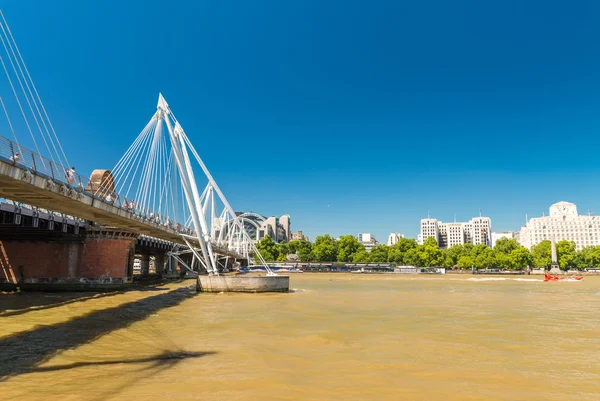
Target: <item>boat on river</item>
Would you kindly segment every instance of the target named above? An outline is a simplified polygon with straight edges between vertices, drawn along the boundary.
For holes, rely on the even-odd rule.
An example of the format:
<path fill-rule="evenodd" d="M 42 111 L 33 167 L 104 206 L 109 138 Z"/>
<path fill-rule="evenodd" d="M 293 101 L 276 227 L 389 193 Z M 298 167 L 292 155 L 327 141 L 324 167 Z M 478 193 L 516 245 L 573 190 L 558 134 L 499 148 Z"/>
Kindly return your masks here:
<path fill-rule="evenodd" d="M 583 276 L 577 276 L 563 277 L 559 277 L 555 275 L 548 274 L 544 274 L 544 281 L 579 281 L 583 279 Z"/>

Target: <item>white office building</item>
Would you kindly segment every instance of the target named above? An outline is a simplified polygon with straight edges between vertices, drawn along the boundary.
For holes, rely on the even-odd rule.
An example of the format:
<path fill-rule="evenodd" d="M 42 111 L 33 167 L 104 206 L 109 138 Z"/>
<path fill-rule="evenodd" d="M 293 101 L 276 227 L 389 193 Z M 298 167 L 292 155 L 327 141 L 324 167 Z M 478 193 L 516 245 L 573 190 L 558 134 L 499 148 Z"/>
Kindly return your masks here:
<path fill-rule="evenodd" d="M 525 247 L 530 248 L 545 240 L 553 240 L 556 242 L 563 240 L 574 241 L 578 250 L 588 246 L 596 246 L 600 245 L 600 217 L 590 215 L 579 215 L 575 204 L 568 202 L 561 201 L 550 206 L 549 211 L 549 215 L 530 219 L 527 221 L 526 226 L 522 227 L 519 233 L 519 242 Z"/>
<path fill-rule="evenodd" d="M 396 244 L 402 238 L 404 238 L 404 235 L 400 233 L 394 232 L 389 234 L 387 244 L 388 246 L 392 246 Z"/>
<path fill-rule="evenodd" d="M 421 220 L 421 231 L 418 237 L 418 241 L 421 245 L 427 238 L 431 237 L 435 238 L 441 248 L 449 248 L 455 245 L 470 243 L 476 245 L 481 243 L 491 247 L 491 219 L 488 217 L 473 217 L 469 222 L 462 222 L 444 223 L 435 219 L 429 218 Z"/>
<path fill-rule="evenodd" d="M 491 247 L 495 247 L 497 241 L 502 238 L 515 239 L 516 239 L 516 236 L 514 232 L 492 232 L 491 237 Z"/>
<path fill-rule="evenodd" d="M 366 252 L 370 252 L 373 247 L 379 245 L 379 243 L 376 239 L 374 235 L 369 233 L 359 233 L 357 237 L 358 241 L 365 246 Z"/>

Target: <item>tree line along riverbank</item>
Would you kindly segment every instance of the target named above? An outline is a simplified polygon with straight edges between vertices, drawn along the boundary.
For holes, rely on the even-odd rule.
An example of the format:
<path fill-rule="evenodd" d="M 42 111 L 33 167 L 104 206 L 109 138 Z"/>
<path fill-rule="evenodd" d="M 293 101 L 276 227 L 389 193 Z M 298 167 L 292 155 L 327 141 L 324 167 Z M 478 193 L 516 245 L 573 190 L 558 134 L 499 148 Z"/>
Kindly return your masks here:
<path fill-rule="evenodd" d="M 398 265 L 407 265 L 419 267 L 445 267 L 455 269 L 476 269 L 495 268 L 509 270 L 520 270 L 528 267 L 537 268 L 549 268 L 551 264 L 551 242 L 547 240 L 541 242 L 530 250 L 519 244 L 516 240 L 505 238 L 499 239 L 493 249 L 482 244 L 478 245 L 469 244 L 455 245 L 448 249 L 440 249 L 435 238 L 427 238 L 423 244 L 418 244 L 416 240 L 404 238 L 400 239 L 397 244 L 390 246 L 383 244 L 373 247 L 369 253 L 353 235 L 343 235 L 338 240 L 326 234 L 316 238 L 314 242 L 298 240 L 277 244 L 271 237 L 266 236 L 257 243 L 257 248 L 267 262 L 282 262 L 296 260 L 300 262 L 392 263 Z M 561 240 L 556 245 L 558 262 L 561 269 L 565 270 L 593 268 L 600 265 L 600 246 L 592 246 L 577 250 L 574 241 Z"/>

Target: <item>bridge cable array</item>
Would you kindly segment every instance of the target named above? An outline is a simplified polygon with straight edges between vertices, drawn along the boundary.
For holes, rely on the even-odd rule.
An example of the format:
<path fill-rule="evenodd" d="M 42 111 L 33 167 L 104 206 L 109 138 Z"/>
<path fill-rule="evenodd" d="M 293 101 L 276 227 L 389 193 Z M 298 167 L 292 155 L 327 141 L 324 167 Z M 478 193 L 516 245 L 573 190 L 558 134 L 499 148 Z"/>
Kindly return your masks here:
<path fill-rule="evenodd" d="M 156 112 L 112 170 L 112 175 L 108 176 L 96 192 L 95 196 L 102 196 L 107 186 L 114 185 L 114 193 L 122 197 L 121 204 L 139 218 L 174 229 L 179 233 L 189 249 L 183 252 L 193 253 L 194 257 L 210 274 L 217 274 L 217 255 L 214 249 L 229 250 L 249 258 L 250 252 L 265 266 L 268 273 L 272 273 L 247 233 L 241 220 L 232 208 L 176 118 L 169 108 L 164 98 L 160 95 Z M 201 180 L 205 182 L 202 194 L 198 189 L 198 184 Z M 203 174 L 195 174 L 198 167 Z"/>
<path fill-rule="evenodd" d="M 2 11 L 0 11 L 0 41 L 5 54 L 0 53 L 0 62 L 6 75 L 27 130 L 31 136 L 32 142 L 37 152 L 41 154 L 37 138 L 41 137 L 51 161 L 68 168 L 68 160 L 41 98 Z M 19 151 L 21 147 L 15 126 L 9 117 L 9 112 L 4 100 L 0 97 L 1 104 Z M 40 158 L 41 163 L 47 168 L 45 159 Z"/>

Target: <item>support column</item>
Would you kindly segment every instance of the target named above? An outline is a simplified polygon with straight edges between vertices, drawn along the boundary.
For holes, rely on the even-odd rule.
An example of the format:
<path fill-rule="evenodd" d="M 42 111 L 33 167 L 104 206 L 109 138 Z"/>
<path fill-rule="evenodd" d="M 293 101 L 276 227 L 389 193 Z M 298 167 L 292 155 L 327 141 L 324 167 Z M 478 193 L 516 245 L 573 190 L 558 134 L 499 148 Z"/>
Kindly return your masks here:
<path fill-rule="evenodd" d="M 149 275 L 150 267 L 150 254 L 146 252 L 145 251 L 142 255 L 140 271 L 140 275 L 143 276 L 147 276 Z"/>
<path fill-rule="evenodd" d="M 124 231 L 110 227 L 88 227 L 82 253 L 82 262 L 78 272 L 78 277 L 82 278 L 86 278 L 103 283 L 110 283 L 114 284 L 131 282 L 133 273 L 133 264 L 137 234 Z"/>
<path fill-rule="evenodd" d="M 155 265 L 156 273 L 157 275 L 161 275 L 164 273 L 165 269 L 165 254 L 161 252 L 155 255 Z"/>

